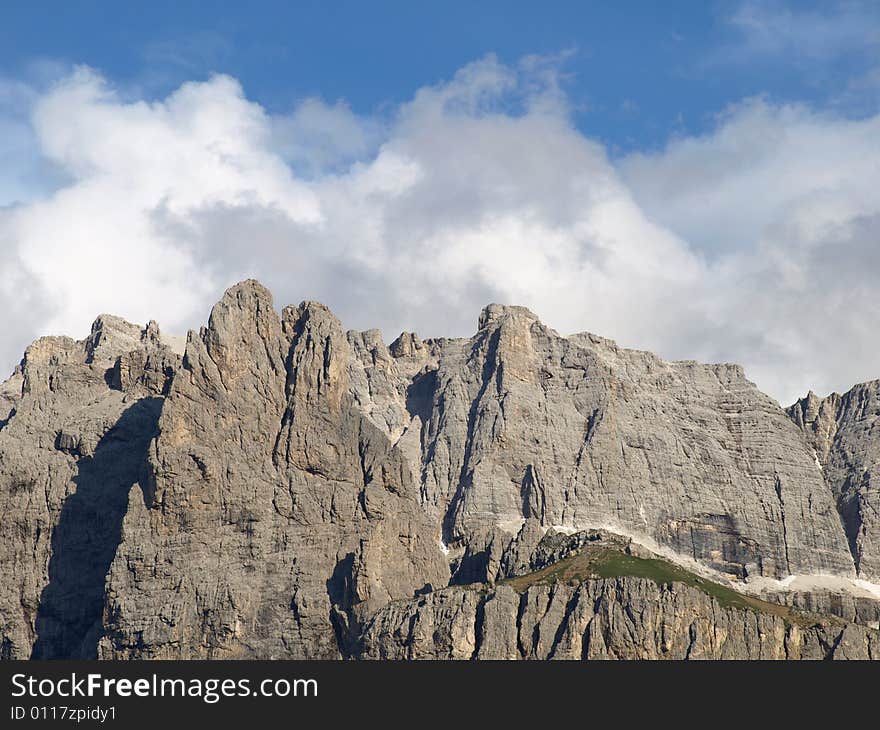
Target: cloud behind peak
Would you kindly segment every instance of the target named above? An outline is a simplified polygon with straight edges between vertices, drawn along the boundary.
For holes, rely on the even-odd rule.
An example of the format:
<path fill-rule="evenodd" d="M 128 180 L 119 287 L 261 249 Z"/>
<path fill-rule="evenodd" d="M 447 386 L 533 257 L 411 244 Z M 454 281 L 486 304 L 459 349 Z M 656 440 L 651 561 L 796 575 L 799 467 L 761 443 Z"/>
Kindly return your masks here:
<path fill-rule="evenodd" d="M 21 308 L 20 327 L 4 338 L 0 358 L 8 370 L 28 340 L 47 331 L 81 335 L 98 311 L 112 311 L 139 322 L 155 318 L 169 331 L 199 325 L 221 290 L 238 279 L 257 276 L 273 290 L 277 301 L 323 300 L 352 328 L 381 327 L 389 338 L 406 328 L 428 335 L 465 335 L 473 331 L 477 314 L 489 300 L 524 304 L 560 331 L 590 330 L 666 356 L 741 361 L 757 383 L 784 402 L 809 389 L 831 390 L 880 373 L 880 347 L 863 338 L 880 304 L 880 280 L 863 262 L 874 256 L 880 224 L 880 154 L 874 147 L 880 119 L 850 120 L 754 99 L 732 109 L 703 137 L 678 139 L 659 152 L 611 161 L 602 144 L 576 130 L 555 62 L 532 59 L 511 67 L 490 56 L 467 66 L 449 80 L 420 89 L 400 107 L 375 117 L 359 117 L 342 101 L 305 100 L 289 115 L 270 114 L 228 75 L 186 83 L 161 100 L 126 99 L 96 72 L 80 68 L 34 100 L 32 130 L 41 156 L 63 169 L 67 179 L 52 192 L 0 211 L 0 244 L 6 261 L 0 303 Z"/>

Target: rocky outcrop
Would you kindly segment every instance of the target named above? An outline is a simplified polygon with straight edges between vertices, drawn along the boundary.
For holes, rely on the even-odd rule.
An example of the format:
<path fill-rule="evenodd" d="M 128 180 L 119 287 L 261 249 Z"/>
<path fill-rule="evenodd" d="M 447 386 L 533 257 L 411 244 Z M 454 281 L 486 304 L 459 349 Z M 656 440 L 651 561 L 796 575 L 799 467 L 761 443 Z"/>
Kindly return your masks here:
<path fill-rule="evenodd" d="M 621 349 L 609 341 L 588 334 L 562 338 L 523 308 L 492 305 L 481 314 L 479 333 L 469 340 L 449 342 L 442 348 L 428 418 L 422 425 L 422 489 L 427 510 L 443 518 L 445 540 L 452 545 L 472 543 L 472 537 L 498 524 L 514 533 L 525 518 L 536 518 L 542 526 L 559 525 L 575 529 L 604 526 L 626 534 L 639 534 L 735 577 L 823 572 L 852 575 L 853 565 L 835 507 L 810 449 L 779 407 L 746 380 L 739 366 L 665 362 L 649 353 Z"/>
<path fill-rule="evenodd" d="M 30 346 L 12 378 L 3 386 L 13 410 L 0 429 L 0 560 L 3 576 L 0 586 L 0 654 L 8 658 L 93 656 L 103 629 L 104 580 L 119 541 L 121 522 L 128 503 L 128 492 L 143 474 L 148 444 L 154 435 L 162 398 L 181 359 L 162 343 L 154 322 L 143 330 L 115 317 L 98 317 L 88 338 L 81 342 L 59 337 L 42 338 Z"/>
<path fill-rule="evenodd" d="M 880 582 L 880 457 L 880 381 L 873 381 L 856 386 L 842 396 L 835 393 L 821 400 L 812 392 L 788 409 L 789 415 L 802 429 L 813 448 L 829 488 L 834 497 L 859 576 L 873 582 Z"/>
<path fill-rule="evenodd" d="M 521 594 L 505 584 L 490 590 L 451 587 L 407 602 L 389 604 L 371 619 L 358 646 L 358 657 L 372 659 L 652 659 L 880 659 L 880 632 L 852 624 L 790 623 L 780 616 L 742 609 L 724 608 L 715 599 L 693 588 L 679 584 L 661 585 L 647 579 L 621 577 L 576 584 L 533 585 Z"/>
<path fill-rule="evenodd" d="M 119 547 L 109 573 L 105 622 L 108 630 L 99 650 L 102 657 L 199 658 L 252 657 L 332 658 L 348 655 L 347 641 L 365 614 L 390 600 L 403 598 L 447 584 L 449 569 L 437 545 L 438 533 L 418 504 L 418 490 L 404 456 L 373 422 L 382 413 L 363 413 L 352 394 L 350 370 L 352 350 L 339 322 L 324 306 L 308 302 L 276 314 L 269 293 L 254 281 L 230 289 L 213 311 L 207 328 L 189 337 L 183 364 L 166 398 L 150 457 L 148 481 L 130 494 Z"/>
<path fill-rule="evenodd" d="M 837 617 L 845 621 L 874 629 L 880 629 L 880 600 L 864 595 L 855 595 L 849 592 L 820 589 L 813 589 L 808 591 L 796 590 L 775 593 L 772 597 L 774 601 L 816 615 Z"/>
<path fill-rule="evenodd" d="M 31 345 L 17 371 L 0 389 L 0 508 L 7 517 L 0 532 L 0 657 L 236 658 L 330 658 L 390 655 L 459 655 L 459 636 L 472 635 L 476 657 L 508 655 L 508 637 L 482 640 L 481 627 L 508 632 L 509 579 L 564 560 L 599 535 L 617 534 L 628 551 L 630 538 L 732 581 L 797 574 L 873 575 L 870 530 L 854 542 L 841 495 L 869 494 L 871 445 L 866 422 L 828 404 L 822 417 L 792 418 L 748 382 L 739 366 L 668 362 L 586 333 L 563 338 L 524 308 L 490 305 L 481 313 L 476 334 L 468 339 L 426 339 L 405 332 L 387 347 L 379 331 L 347 332 L 327 308 L 311 301 L 276 312 L 269 291 L 251 280 L 228 290 L 201 331 L 189 333 L 182 358 L 151 322 L 144 328 L 102 315 L 85 341 L 46 337 Z M 583 581 L 567 591 L 552 639 L 512 642 L 519 656 L 576 655 L 558 646 L 577 607 L 591 627 L 588 655 L 755 655 L 755 636 L 780 634 L 775 615 L 756 628 L 677 587 L 658 589 L 621 576 L 619 582 Z M 782 640 L 761 650 L 767 655 L 828 655 L 829 650 L 802 647 L 849 645 L 850 633 L 791 633 L 783 623 Z M 639 642 L 617 646 L 611 635 L 628 624 L 596 619 L 602 599 L 612 612 L 643 602 Z M 838 603 L 849 620 L 870 625 L 872 606 Z M 422 623 L 439 627 L 429 641 L 386 638 L 417 629 Z M 698 638 L 716 618 L 731 640 Z M 660 651 L 656 631 L 668 622 L 673 649 Z M 513 623 L 533 638 L 538 624 L 519 616 L 516 604 Z M 547 597 L 536 587 L 525 592 L 537 606 Z M 838 465 L 849 481 L 827 481 Z"/>

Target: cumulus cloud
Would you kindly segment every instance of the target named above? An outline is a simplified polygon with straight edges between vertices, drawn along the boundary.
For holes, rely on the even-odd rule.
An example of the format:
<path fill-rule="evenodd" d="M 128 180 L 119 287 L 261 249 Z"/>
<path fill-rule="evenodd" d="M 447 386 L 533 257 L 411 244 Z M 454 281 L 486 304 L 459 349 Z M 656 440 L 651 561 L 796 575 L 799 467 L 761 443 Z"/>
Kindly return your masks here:
<path fill-rule="evenodd" d="M 274 148 L 299 174 L 310 178 L 333 171 L 342 172 L 355 161 L 372 153 L 380 142 L 383 130 L 382 124 L 377 120 L 359 117 L 353 113 L 347 104 L 341 100 L 331 105 L 318 98 L 308 98 L 298 105 L 292 114 L 271 118 Z"/>
<path fill-rule="evenodd" d="M 152 102 L 125 100 L 96 72 L 80 68 L 34 101 L 31 127 L 42 157 L 66 176 L 54 192 L 0 211 L 0 245 L 4 258 L 0 305 L 17 307 L 17 330 L 5 331 L 0 352 L 3 366 L 11 366 L 30 337 L 50 331 L 82 335 L 97 312 L 111 311 L 141 322 L 154 317 L 169 331 L 199 325 L 223 288 L 252 275 L 270 285 L 280 304 L 314 298 L 326 302 L 351 328 L 381 327 L 389 338 L 406 328 L 428 335 L 470 335 L 480 308 L 491 300 L 525 304 L 562 332 L 594 331 L 668 356 L 741 361 L 757 383 L 785 402 L 806 390 L 838 388 L 880 373 L 880 348 L 867 337 L 880 289 L 864 257 L 876 256 L 878 153 L 869 143 L 880 120 L 853 122 L 753 100 L 727 112 L 710 136 L 676 141 L 662 152 L 611 162 L 603 146 L 576 130 L 553 64 L 534 58 L 510 68 L 489 57 L 464 68 L 447 82 L 419 89 L 410 101 L 381 119 L 357 117 L 345 104 L 308 99 L 289 115 L 269 115 L 225 75 L 183 86 L 166 98 Z"/>
<path fill-rule="evenodd" d="M 746 362 L 751 378 L 786 402 L 809 387 L 822 393 L 844 389 L 858 381 L 880 377 L 880 350 L 870 333 L 880 305 L 880 153 L 880 115 L 855 121 L 813 112 L 803 106 L 773 106 L 762 100 L 750 100 L 728 111 L 710 135 L 676 141 L 656 155 L 634 155 L 622 162 L 622 174 L 643 210 L 652 219 L 674 231 L 704 256 L 712 292 L 704 306 L 719 330 L 693 351 L 704 358 L 733 358 Z"/>

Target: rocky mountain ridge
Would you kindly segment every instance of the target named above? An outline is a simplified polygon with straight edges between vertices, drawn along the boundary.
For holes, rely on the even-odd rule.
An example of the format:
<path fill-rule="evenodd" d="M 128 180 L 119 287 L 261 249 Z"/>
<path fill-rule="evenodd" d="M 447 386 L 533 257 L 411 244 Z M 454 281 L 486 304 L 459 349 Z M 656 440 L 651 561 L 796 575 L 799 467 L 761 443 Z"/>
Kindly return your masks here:
<path fill-rule="evenodd" d="M 488 305 L 472 338 L 424 340 L 406 332 L 386 347 L 378 331 L 347 332 L 329 310 L 313 301 L 275 311 L 269 291 L 249 280 L 228 290 L 201 331 L 189 333 L 182 357 L 151 322 L 145 329 L 102 315 L 85 341 L 45 337 L 28 348 L 21 365 L 0 388 L 0 566 L 0 657 L 208 658 L 457 657 L 877 657 L 874 605 L 870 591 L 780 594 L 778 602 L 843 619 L 815 617 L 811 626 L 792 626 L 778 615 L 716 605 L 716 599 L 676 580 L 669 584 L 624 574 L 526 590 L 558 619 L 525 619 L 505 580 L 569 558 L 595 529 L 639 538 L 666 556 L 748 592 L 750 583 L 784 581 L 795 575 L 832 575 L 855 586 L 880 583 L 880 548 L 872 474 L 880 447 L 873 425 L 878 409 L 876 383 L 821 401 L 811 396 L 785 412 L 747 380 L 740 366 L 669 362 L 586 333 L 563 338 L 523 307 Z M 509 631 L 535 635 L 542 620 L 553 637 L 539 650 L 511 640 Z M 552 535 L 574 535 L 566 548 L 553 547 Z M 429 642 L 416 627 L 432 627 Z M 630 623 L 609 618 L 622 610 Z"/>

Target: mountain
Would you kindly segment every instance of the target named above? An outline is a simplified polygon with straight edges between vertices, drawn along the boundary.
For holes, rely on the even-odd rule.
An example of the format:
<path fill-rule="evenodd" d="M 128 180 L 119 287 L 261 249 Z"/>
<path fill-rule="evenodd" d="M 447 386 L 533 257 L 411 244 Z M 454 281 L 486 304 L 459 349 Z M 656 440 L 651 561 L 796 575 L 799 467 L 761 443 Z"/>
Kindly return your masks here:
<path fill-rule="evenodd" d="M 228 289 L 200 332 L 190 332 L 183 352 L 151 322 L 145 329 L 104 314 L 84 341 L 55 337 L 35 341 L 0 392 L 0 566 L 0 655 L 4 658 L 880 658 L 880 548 L 872 475 L 880 449 L 873 422 L 880 410 L 876 383 L 821 401 L 811 396 L 785 411 L 748 381 L 739 366 L 666 361 L 587 333 L 562 337 L 523 307 L 488 305 L 471 339 L 423 339 L 406 332 L 386 347 L 378 331 L 348 332 L 325 306 L 310 301 L 276 312 L 269 291 L 248 280 Z"/>
<path fill-rule="evenodd" d="M 856 386 L 842 396 L 835 393 L 822 400 L 811 393 L 788 409 L 789 415 L 801 428 L 815 451 L 842 520 L 857 572 L 864 578 L 880 582 L 880 492 L 877 481 L 880 476 L 880 380 Z"/>

